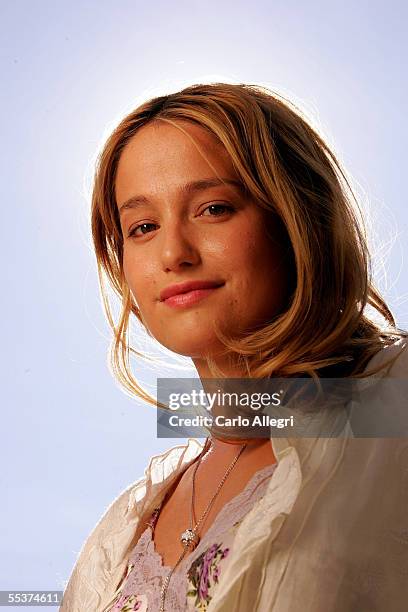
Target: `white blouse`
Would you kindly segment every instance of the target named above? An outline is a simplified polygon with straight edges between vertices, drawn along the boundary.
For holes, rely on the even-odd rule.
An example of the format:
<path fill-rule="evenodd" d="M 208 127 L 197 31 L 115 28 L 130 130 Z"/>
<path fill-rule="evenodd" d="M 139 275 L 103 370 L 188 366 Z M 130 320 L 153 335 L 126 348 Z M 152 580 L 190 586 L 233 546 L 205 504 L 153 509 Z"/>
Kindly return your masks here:
<path fill-rule="evenodd" d="M 408 437 L 356 438 L 345 436 L 333 438 L 272 438 L 271 442 L 277 465 L 263 495 L 242 519 L 234 537 L 234 545 L 225 570 L 206 609 L 210 612 L 408 612 Z M 172 483 L 198 456 L 204 445 L 191 437 L 187 442 L 152 458 L 142 478 L 132 484 L 111 503 L 82 547 L 65 590 L 60 612 L 102 612 L 113 600 L 128 565 L 129 558 L 146 527 L 146 521 L 161 502 Z M 369 369 L 397 354 L 397 359 L 388 371 L 388 378 L 408 379 L 408 345 L 405 339 L 377 353 L 367 365 Z M 397 402 L 408 414 L 408 397 L 401 397 L 401 385 L 388 386 L 386 402 Z"/>

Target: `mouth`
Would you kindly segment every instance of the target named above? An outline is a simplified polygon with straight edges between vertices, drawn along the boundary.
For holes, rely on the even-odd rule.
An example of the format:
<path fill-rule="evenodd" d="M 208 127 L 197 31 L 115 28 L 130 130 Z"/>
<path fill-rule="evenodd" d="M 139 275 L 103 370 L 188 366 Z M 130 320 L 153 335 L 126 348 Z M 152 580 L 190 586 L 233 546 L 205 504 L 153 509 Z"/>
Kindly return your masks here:
<path fill-rule="evenodd" d="M 218 289 L 222 287 L 225 283 L 218 283 L 211 286 L 206 286 L 194 288 L 181 292 L 170 295 L 161 300 L 164 305 L 177 309 L 185 308 L 196 304 L 212 294 Z"/>

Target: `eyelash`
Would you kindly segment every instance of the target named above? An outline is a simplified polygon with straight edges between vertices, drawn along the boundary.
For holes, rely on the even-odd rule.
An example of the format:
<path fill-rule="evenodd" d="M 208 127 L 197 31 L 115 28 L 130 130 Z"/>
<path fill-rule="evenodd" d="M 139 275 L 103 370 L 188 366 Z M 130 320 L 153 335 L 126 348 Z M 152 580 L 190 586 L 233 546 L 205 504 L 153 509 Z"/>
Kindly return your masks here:
<path fill-rule="evenodd" d="M 235 208 L 229 205 L 222 203 L 212 203 L 204 209 L 204 211 L 198 216 L 202 216 L 204 212 L 212 207 L 217 207 L 227 209 L 227 214 L 234 212 Z M 135 233 L 138 228 L 145 226 L 156 225 L 153 223 L 146 222 L 137 225 L 130 230 L 127 237 L 136 237 Z M 215 215 L 207 215 L 217 217 L 222 215 L 220 213 Z M 144 235 L 151 232 L 146 232 L 141 234 Z"/>

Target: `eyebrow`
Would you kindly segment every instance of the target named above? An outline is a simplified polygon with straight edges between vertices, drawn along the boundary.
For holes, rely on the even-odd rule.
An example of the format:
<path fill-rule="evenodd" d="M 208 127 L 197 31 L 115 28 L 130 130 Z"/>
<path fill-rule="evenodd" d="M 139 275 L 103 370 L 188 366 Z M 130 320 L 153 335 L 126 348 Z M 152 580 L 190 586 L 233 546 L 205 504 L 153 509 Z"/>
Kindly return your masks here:
<path fill-rule="evenodd" d="M 181 193 L 188 195 L 206 190 L 213 187 L 221 186 L 226 184 L 235 187 L 242 195 L 246 195 L 246 189 L 243 183 L 240 181 L 228 178 L 223 178 L 219 179 L 214 177 L 215 178 L 207 178 L 189 182 L 182 186 L 180 188 Z M 150 203 L 149 199 L 145 196 L 141 195 L 139 196 L 134 196 L 125 201 L 119 208 L 119 212 L 120 216 L 125 210 L 136 208 L 139 204 L 146 204 Z"/>

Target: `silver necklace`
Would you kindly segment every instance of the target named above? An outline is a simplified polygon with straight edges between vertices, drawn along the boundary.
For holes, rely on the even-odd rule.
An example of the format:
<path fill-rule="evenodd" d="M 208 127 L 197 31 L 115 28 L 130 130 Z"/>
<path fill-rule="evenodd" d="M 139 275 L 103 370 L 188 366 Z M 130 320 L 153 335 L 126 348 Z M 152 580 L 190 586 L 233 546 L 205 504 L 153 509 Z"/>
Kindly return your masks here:
<path fill-rule="evenodd" d="M 201 517 L 193 528 L 193 511 L 195 491 L 195 477 L 199 464 L 211 445 L 210 438 L 207 438 L 201 454 L 193 472 L 192 483 L 192 494 L 190 520 L 190 528 L 186 529 L 180 536 L 180 540 L 184 547 L 183 551 L 176 563 L 164 580 L 161 591 L 160 604 L 160 612 L 165 612 L 164 607 L 166 595 L 171 577 L 174 571 L 184 557 L 187 551 L 191 551 L 196 548 L 200 540 L 200 538 L 197 532 L 198 528 L 205 518 L 229 474 L 235 465 L 247 445 L 248 444 L 244 444 L 224 475 L 214 495 L 210 501 L 206 509 Z"/>

